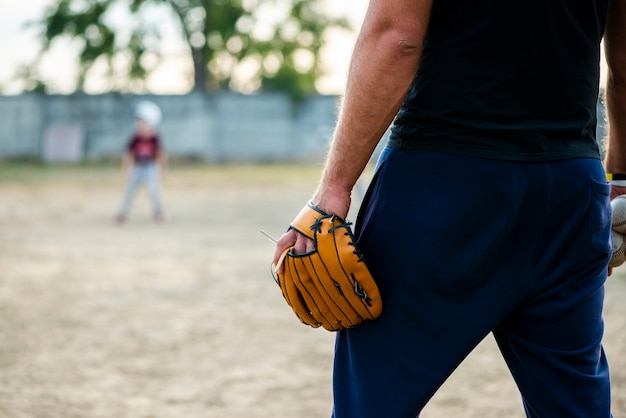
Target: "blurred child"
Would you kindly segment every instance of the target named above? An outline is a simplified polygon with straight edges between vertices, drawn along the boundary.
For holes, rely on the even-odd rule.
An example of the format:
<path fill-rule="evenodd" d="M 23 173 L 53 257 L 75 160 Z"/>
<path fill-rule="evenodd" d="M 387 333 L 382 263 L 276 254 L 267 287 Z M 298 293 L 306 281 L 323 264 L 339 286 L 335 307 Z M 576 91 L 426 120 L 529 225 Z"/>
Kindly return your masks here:
<path fill-rule="evenodd" d="M 122 168 L 124 172 L 130 172 L 124 198 L 120 209 L 115 218 L 116 223 L 123 223 L 126 219 L 135 194 L 142 184 L 146 186 L 151 200 L 154 220 L 159 223 L 165 221 L 160 195 L 160 171 L 166 169 L 166 156 L 162 148 L 157 130 L 162 118 L 161 110 L 154 102 L 142 101 L 135 107 L 135 114 L 136 130 L 126 146 L 126 151 L 122 159 Z"/>

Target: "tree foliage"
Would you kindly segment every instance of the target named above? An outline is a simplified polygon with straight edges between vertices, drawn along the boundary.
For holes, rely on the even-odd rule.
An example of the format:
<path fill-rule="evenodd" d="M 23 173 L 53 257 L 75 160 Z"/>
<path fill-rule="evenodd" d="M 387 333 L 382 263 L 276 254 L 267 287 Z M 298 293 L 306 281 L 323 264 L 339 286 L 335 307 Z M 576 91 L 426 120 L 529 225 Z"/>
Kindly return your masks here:
<path fill-rule="evenodd" d="M 193 65 L 193 89 L 200 91 L 230 89 L 240 91 L 283 90 L 298 98 L 314 91 L 316 79 L 321 75 L 320 54 L 329 28 L 350 28 L 345 19 L 328 16 L 321 11 L 321 0 L 57 0 L 37 24 L 40 30 L 44 56 L 56 39 L 69 37 L 76 46 L 80 67 L 77 82 L 78 90 L 84 89 L 86 79 L 96 63 L 107 68 L 109 79 L 124 80 L 123 86 L 117 85 L 117 90 L 128 90 L 130 85 L 140 85 L 163 58 L 161 51 L 164 34 L 163 28 L 167 25 L 176 27 L 178 35 L 185 45 Z M 28 78 L 41 88 L 42 82 L 34 76 L 38 63 L 33 63 L 28 72 Z M 131 19 L 124 25 L 117 21 L 120 11 L 124 11 Z M 156 10 L 169 12 L 156 14 Z M 164 14 L 169 21 L 162 21 Z"/>

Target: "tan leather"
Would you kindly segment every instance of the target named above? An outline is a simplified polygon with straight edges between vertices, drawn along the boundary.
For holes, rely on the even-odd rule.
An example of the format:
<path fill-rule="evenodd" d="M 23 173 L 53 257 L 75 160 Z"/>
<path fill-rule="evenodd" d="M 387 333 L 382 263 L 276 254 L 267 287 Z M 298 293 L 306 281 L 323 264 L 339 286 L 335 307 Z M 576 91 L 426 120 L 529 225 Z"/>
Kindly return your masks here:
<path fill-rule="evenodd" d="M 373 320 L 382 314 L 382 302 L 378 288 L 358 250 L 349 223 L 338 217 L 326 214 L 308 204 L 296 217 L 292 223 L 292 227 L 315 241 L 315 250 L 309 253 L 297 255 L 287 249 L 281 258 L 284 265 L 283 273 L 278 274 L 276 278 L 285 299 L 302 323 L 315 327 L 322 327 L 330 331 L 358 326 L 364 320 Z"/>
<path fill-rule="evenodd" d="M 302 234 L 314 240 L 314 232 L 311 228 L 316 222 L 316 220 L 320 218 L 329 215 L 317 208 L 309 201 L 306 206 L 299 212 L 291 223 L 291 228 L 296 230 Z"/>

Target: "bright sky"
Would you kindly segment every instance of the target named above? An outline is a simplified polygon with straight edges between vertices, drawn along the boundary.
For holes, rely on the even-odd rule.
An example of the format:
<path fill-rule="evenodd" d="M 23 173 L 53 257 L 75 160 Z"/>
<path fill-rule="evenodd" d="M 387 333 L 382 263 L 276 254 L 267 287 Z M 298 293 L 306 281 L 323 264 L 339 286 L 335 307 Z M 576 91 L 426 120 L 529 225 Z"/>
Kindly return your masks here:
<path fill-rule="evenodd" d="M 34 29 L 24 29 L 24 23 L 41 17 L 46 7 L 55 2 L 55 0 L 0 0 L 0 94 L 20 94 L 21 85 L 11 81 L 17 69 L 24 63 L 32 61 L 39 52 Z M 189 86 L 189 77 L 184 77 L 191 72 L 186 60 L 180 58 L 187 54 L 179 45 L 172 43 L 165 47 L 170 57 L 151 77 L 148 81 L 151 90 L 158 94 L 173 94 L 186 92 Z M 348 61 L 354 40 L 354 36 L 342 32 L 333 35 L 324 57 L 329 73 L 320 83 L 320 92 L 328 94 L 338 94 L 342 91 L 348 66 Z M 44 63 L 45 78 L 53 80 L 57 91 L 70 92 L 72 84 L 68 80 L 76 67 L 71 60 L 71 45 L 56 45 Z M 363 17 L 368 0 L 344 0 L 340 1 L 326 0 L 329 13 L 337 14 L 349 18 L 357 28 Z M 100 86 L 92 85 L 91 92 L 99 93 Z"/>

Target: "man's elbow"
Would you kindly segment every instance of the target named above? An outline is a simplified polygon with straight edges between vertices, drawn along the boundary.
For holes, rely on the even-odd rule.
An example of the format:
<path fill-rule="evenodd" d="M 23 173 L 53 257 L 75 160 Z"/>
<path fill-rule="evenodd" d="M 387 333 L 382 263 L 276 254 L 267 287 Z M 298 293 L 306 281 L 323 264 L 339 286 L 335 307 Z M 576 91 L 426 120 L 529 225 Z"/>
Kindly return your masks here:
<path fill-rule="evenodd" d="M 396 44 L 396 48 L 401 55 L 420 55 L 422 50 L 423 44 L 419 41 L 417 39 L 404 36 L 402 36 L 397 39 Z"/>
<path fill-rule="evenodd" d="M 417 36 L 409 32 L 391 28 L 383 32 L 378 33 L 375 37 L 377 45 L 377 49 L 381 51 L 386 51 L 396 58 L 404 58 L 418 56 L 421 54 L 423 46 L 423 41 Z"/>

